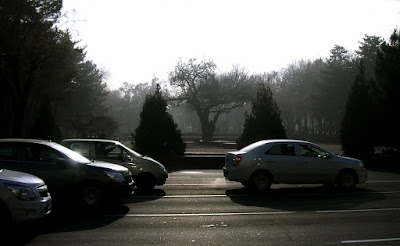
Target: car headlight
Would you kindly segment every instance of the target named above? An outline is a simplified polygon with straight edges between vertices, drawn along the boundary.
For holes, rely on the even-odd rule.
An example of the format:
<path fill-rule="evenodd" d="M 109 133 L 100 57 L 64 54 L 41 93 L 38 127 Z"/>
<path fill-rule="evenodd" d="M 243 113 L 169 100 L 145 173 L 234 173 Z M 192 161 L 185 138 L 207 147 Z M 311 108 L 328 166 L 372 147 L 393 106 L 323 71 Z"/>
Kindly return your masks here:
<path fill-rule="evenodd" d="M 365 171 L 366 170 L 365 165 L 361 162 L 356 163 L 359 165 L 362 171 Z"/>
<path fill-rule="evenodd" d="M 17 198 L 21 200 L 30 201 L 35 200 L 36 197 L 32 190 L 27 187 L 15 185 L 7 184 L 5 184 L 8 188 Z"/>
<path fill-rule="evenodd" d="M 116 182 L 120 183 L 125 181 L 125 180 L 122 174 L 117 172 L 114 172 L 106 171 L 106 173 L 110 179 L 111 179 Z"/>

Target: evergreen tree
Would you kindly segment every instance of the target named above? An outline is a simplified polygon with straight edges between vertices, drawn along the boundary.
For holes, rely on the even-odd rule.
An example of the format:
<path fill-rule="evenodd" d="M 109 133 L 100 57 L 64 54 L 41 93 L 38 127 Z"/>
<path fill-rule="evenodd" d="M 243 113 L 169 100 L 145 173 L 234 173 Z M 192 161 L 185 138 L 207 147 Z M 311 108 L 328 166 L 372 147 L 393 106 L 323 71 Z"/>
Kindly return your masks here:
<path fill-rule="evenodd" d="M 281 119 L 280 115 L 280 111 L 277 104 L 273 98 L 273 94 L 269 86 L 263 83 L 260 83 L 257 92 L 256 98 L 252 100 L 252 113 L 249 115 L 246 114 L 243 132 L 237 141 L 238 148 L 241 148 L 247 145 L 257 141 L 265 139 L 269 139 L 286 138 L 286 132 Z"/>
<path fill-rule="evenodd" d="M 377 119 L 379 120 L 378 125 L 379 140 L 378 144 L 381 146 L 388 146 L 399 149 L 400 145 L 399 143 L 400 133 L 399 127 L 400 123 L 400 120 L 397 114 L 400 107 L 400 102 L 399 98 L 400 86 L 399 80 L 400 76 L 400 35 L 398 30 L 395 30 L 391 36 L 389 43 L 385 42 L 381 45 L 381 49 L 378 53 L 376 67 L 376 76 L 379 99 L 378 112 Z"/>
<path fill-rule="evenodd" d="M 179 155 L 183 155 L 185 151 L 185 145 L 181 137 L 181 133 L 177 128 L 177 124 L 175 124 L 171 115 L 167 111 L 167 105 L 166 101 L 162 96 L 161 90 L 158 84 L 155 93 L 151 95 L 147 95 L 140 116 L 140 121 L 139 125 L 136 129 L 134 137 L 135 145 L 135 149 L 140 153 L 155 157 L 162 157 L 173 153 Z"/>
<path fill-rule="evenodd" d="M 360 43 L 359 49 L 356 52 L 361 59 L 363 60 L 363 64 L 365 68 L 365 75 L 364 75 L 367 81 L 367 82 L 372 80 L 369 79 L 374 79 L 375 77 L 375 72 L 376 60 L 378 52 L 383 42 L 383 41 L 382 37 L 365 35 L 362 42 L 358 42 Z"/>
<path fill-rule="evenodd" d="M 359 68 L 359 74 L 357 75 L 350 91 L 346 105 L 346 111 L 342 122 L 341 135 L 341 144 L 345 155 L 349 155 L 366 160 L 370 159 L 374 153 L 375 129 L 374 116 L 374 103 L 369 85 L 365 78 L 365 68 L 361 60 Z"/>
<path fill-rule="evenodd" d="M 333 49 L 331 49 L 331 54 L 326 68 L 322 73 L 322 80 L 316 85 L 319 90 L 316 95 L 314 95 L 315 102 L 314 103 L 314 109 L 316 113 L 324 123 L 324 128 L 323 130 L 325 135 L 330 137 L 332 141 L 338 140 L 340 136 L 340 127 L 344 112 L 347 98 L 352 84 L 357 73 L 357 66 L 354 62 L 349 53 L 343 46 L 335 45 Z"/>

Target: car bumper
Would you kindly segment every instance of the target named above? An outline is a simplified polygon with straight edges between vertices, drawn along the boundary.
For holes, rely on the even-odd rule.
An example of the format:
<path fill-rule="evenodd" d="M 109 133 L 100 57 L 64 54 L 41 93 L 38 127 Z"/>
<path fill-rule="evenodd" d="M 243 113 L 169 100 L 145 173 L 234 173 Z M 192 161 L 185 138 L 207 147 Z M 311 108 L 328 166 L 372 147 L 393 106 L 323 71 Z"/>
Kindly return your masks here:
<path fill-rule="evenodd" d="M 228 179 L 228 171 L 226 167 L 223 167 L 223 173 L 225 178 Z"/>
<path fill-rule="evenodd" d="M 156 185 L 163 185 L 165 184 L 168 177 L 168 173 L 164 173 L 166 174 L 161 174 L 157 175 L 156 180 Z"/>
<path fill-rule="evenodd" d="M 134 192 L 133 190 L 135 186 L 135 184 L 133 180 L 129 181 L 131 182 L 127 182 L 117 183 L 113 182 L 113 183 L 106 186 L 105 189 L 106 194 L 110 196 L 124 197 L 132 195 Z"/>
<path fill-rule="evenodd" d="M 225 167 L 223 167 L 223 172 L 225 179 L 229 180 L 230 181 L 241 181 L 236 177 L 235 173 L 237 173 L 232 169 L 234 168 L 229 169 Z"/>
<path fill-rule="evenodd" d="M 359 178 L 358 183 L 365 183 L 367 180 L 368 176 L 368 172 L 366 171 L 362 171 L 360 175 L 359 174 Z"/>
<path fill-rule="evenodd" d="M 13 222 L 21 222 L 34 220 L 42 218 L 51 213 L 52 205 L 52 201 L 51 197 L 46 197 L 48 198 L 38 201 L 19 201 L 14 202 L 11 206 L 13 206 L 10 210 Z"/>

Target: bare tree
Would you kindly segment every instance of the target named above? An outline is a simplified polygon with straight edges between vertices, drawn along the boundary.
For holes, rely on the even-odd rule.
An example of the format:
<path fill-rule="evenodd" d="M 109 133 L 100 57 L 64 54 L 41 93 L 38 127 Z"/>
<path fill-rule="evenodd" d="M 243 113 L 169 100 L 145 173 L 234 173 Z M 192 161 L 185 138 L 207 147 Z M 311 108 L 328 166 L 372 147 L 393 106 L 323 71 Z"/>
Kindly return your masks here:
<path fill-rule="evenodd" d="M 250 76 L 242 69 L 235 67 L 228 73 L 221 74 L 217 74 L 216 70 L 217 66 L 213 61 L 198 61 L 194 57 L 186 63 L 179 61 L 176 66 L 175 70 L 170 73 L 169 78 L 170 84 L 179 90 L 178 94 L 173 98 L 180 103 L 185 102 L 191 106 L 195 111 L 200 119 L 202 131 L 202 138 L 206 141 L 211 140 L 215 131 L 215 125 L 219 117 L 223 113 L 229 113 L 233 108 L 241 107 L 252 98 L 253 85 L 253 81 L 257 76 Z"/>

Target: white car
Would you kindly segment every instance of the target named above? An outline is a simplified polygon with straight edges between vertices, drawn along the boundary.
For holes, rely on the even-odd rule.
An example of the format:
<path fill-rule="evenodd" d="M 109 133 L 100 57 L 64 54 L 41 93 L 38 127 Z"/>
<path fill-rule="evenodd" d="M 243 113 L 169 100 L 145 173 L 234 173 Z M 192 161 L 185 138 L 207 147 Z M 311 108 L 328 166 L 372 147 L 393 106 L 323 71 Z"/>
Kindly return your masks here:
<path fill-rule="evenodd" d="M 27 221 L 41 218 L 47 215 L 51 212 L 52 203 L 52 199 L 43 180 L 35 176 L 26 173 L 8 170 L 6 169 L 0 169 L 0 211 L 2 223 L 13 223 Z"/>
<path fill-rule="evenodd" d="M 368 174 L 363 162 L 357 159 L 339 156 L 332 153 L 315 144 L 306 141 L 282 139 L 284 140 L 265 140 L 254 143 L 238 151 L 227 153 L 225 158 L 224 175 L 228 180 L 241 182 L 242 184 L 258 191 L 263 191 L 268 190 L 273 183 L 302 184 L 317 184 L 336 185 L 342 189 L 350 189 L 356 186 L 356 184 L 366 182 Z"/>
<path fill-rule="evenodd" d="M 61 145 L 71 149 L 92 160 L 103 161 L 109 162 L 121 165 L 127 168 L 131 171 L 133 178 L 138 189 L 148 191 L 153 189 L 157 185 L 163 185 L 168 177 L 168 173 L 165 167 L 157 161 L 149 157 L 140 154 L 129 148 L 118 141 L 103 139 L 66 139 L 61 141 Z"/>

